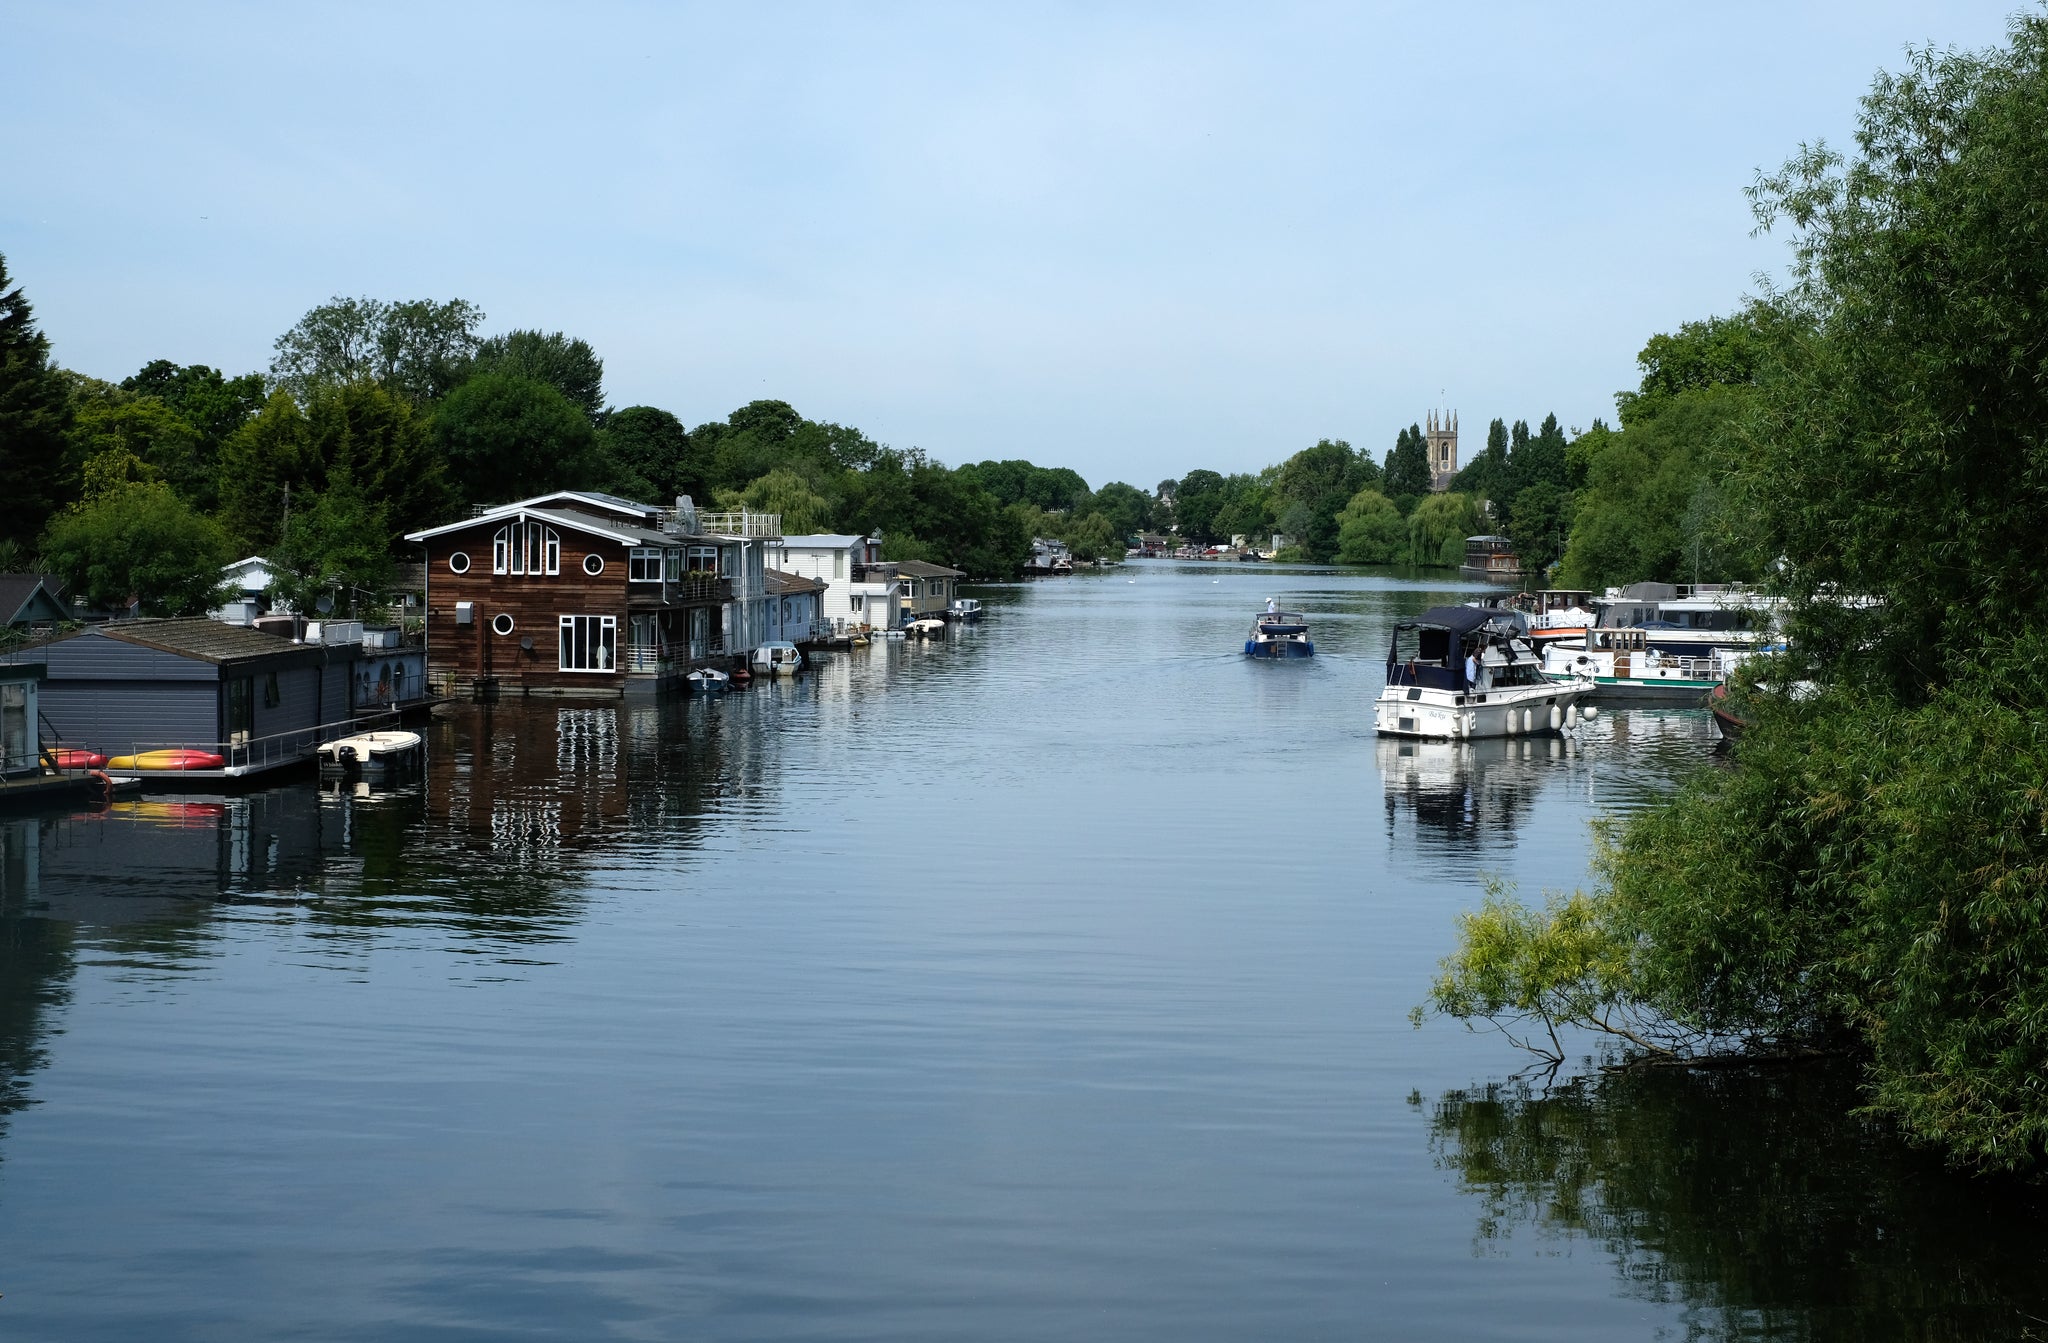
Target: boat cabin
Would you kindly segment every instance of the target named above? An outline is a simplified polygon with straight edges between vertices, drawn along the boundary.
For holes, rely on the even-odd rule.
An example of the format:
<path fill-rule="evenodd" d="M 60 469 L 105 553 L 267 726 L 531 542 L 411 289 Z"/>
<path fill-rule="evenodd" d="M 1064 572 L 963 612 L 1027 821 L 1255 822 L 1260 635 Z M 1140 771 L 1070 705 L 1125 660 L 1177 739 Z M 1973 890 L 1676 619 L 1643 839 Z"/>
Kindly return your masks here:
<path fill-rule="evenodd" d="M 1540 683 L 1543 679 L 1538 660 L 1521 638 L 1518 612 L 1467 606 L 1437 607 L 1396 624 L 1387 662 L 1387 685 L 1411 686 L 1457 692 L 1480 688 L 1466 679 L 1465 662 L 1468 655 L 1475 655 L 1482 665 L 1481 686 L 1490 687 Z"/>

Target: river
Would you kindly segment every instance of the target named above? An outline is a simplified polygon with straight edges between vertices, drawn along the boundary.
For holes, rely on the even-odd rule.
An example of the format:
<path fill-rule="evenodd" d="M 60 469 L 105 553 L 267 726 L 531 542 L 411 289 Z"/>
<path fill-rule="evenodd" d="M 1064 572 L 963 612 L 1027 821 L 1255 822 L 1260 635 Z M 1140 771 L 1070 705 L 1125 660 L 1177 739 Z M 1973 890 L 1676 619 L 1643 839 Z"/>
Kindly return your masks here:
<path fill-rule="evenodd" d="M 1499 1036 L 1405 1018 L 1491 875 L 1530 895 L 1587 882 L 1591 822 L 1637 808 L 1712 761 L 1713 725 L 1698 711 L 1607 713 L 1576 739 L 1411 747 L 1374 739 L 1369 713 L 1392 620 L 1464 593 L 1457 585 L 1354 572 L 1155 563 L 981 592 L 989 619 L 949 638 L 828 655 L 805 677 L 723 697 L 648 704 L 521 702 L 447 709 L 430 725 L 425 783 L 387 796 L 326 793 L 309 780 L 225 799 L 162 794 L 100 810 L 0 820 L 0 1337 L 43 1340 L 866 1339 L 2004 1339 L 2048 1331 L 2048 1222 L 2028 1200 L 1954 1177 L 1857 1117 L 1851 1081 L 1816 1070 L 1531 1078 Z M 1310 613 L 1319 656 L 1307 664 L 1249 664 L 1237 650 L 1267 596 Z"/>

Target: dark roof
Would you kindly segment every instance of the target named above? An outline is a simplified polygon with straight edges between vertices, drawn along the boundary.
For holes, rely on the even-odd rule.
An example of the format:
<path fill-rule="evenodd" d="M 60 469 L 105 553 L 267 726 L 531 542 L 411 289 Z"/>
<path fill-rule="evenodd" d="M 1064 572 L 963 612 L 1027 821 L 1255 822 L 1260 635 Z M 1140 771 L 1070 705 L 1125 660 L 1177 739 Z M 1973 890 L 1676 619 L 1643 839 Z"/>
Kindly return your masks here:
<path fill-rule="evenodd" d="M 1503 613 L 1496 609 L 1486 609 L 1467 606 L 1434 607 L 1418 615 L 1398 622 L 1397 627 L 1426 627 L 1443 628 L 1454 634 L 1461 635 L 1480 628 L 1490 622 L 1503 619 Z"/>
<path fill-rule="evenodd" d="M 16 619 L 33 620 L 37 614 L 29 609 L 33 603 L 38 589 L 42 590 L 56 609 L 56 616 L 43 618 L 67 619 L 60 595 L 62 584 L 50 576 L 35 574 L 0 574 L 0 624 L 10 623 Z"/>
<path fill-rule="evenodd" d="M 276 634 L 204 618 L 177 618 L 119 621 L 93 627 L 93 633 L 147 647 L 218 664 L 290 654 L 321 654 L 320 646 L 296 645 Z"/>
<path fill-rule="evenodd" d="M 778 595 L 806 592 L 822 592 L 827 590 L 828 584 L 823 581 L 770 568 L 765 571 L 767 593 Z"/>
<path fill-rule="evenodd" d="M 964 572 L 956 569 L 920 561 L 910 560 L 897 562 L 896 567 L 898 574 L 904 577 L 922 578 L 965 577 Z"/>

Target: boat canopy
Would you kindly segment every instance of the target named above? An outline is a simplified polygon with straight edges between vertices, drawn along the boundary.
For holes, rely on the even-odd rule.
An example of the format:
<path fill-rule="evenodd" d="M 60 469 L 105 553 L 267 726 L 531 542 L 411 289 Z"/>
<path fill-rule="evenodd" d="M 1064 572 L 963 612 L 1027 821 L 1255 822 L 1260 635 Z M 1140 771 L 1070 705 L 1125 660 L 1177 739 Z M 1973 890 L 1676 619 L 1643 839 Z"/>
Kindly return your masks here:
<path fill-rule="evenodd" d="M 1511 612 L 1466 606 L 1433 607 L 1417 616 L 1396 622 L 1388 656 L 1389 684 L 1418 685 L 1450 690 L 1465 690 L 1460 648 L 1467 636 L 1490 628 L 1498 638 L 1520 637 L 1521 632 Z"/>

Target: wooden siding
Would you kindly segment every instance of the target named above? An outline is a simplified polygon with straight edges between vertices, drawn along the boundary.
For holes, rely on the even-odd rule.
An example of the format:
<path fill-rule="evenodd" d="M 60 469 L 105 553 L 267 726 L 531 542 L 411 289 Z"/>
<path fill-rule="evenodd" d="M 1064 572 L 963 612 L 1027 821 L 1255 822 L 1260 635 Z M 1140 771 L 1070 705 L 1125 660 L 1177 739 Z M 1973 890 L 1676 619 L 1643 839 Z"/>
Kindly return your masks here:
<path fill-rule="evenodd" d="M 631 612 L 658 609 L 662 584 L 628 582 L 631 541 L 613 541 L 564 527 L 555 528 L 560 539 L 560 572 L 555 575 L 498 575 L 491 573 L 493 537 L 505 521 L 487 518 L 466 529 L 428 539 L 426 633 L 430 674 L 461 682 L 494 675 L 504 691 L 606 695 L 623 693 L 625 674 L 617 665 L 609 672 L 563 671 L 559 666 L 559 619 L 564 616 L 610 616 L 616 618 L 618 662 L 624 661 Z M 474 602 L 473 625 L 456 624 L 458 602 Z M 469 556 L 469 571 L 458 575 L 449 568 L 449 557 L 459 551 Z M 500 636 L 491 626 L 500 614 L 512 616 L 513 630 Z M 604 559 L 602 572 L 591 576 L 582 566 L 591 553 Z M 682 624 L 681 603 L 671 603 L 677 625 Z M 525 637 L 534 641 L 531 653 L 521 646 Z M 686 547 L 689 538 L 677 537 L 672 544 Z M 714 605 L 708 599 L 690 604 Z"/>

